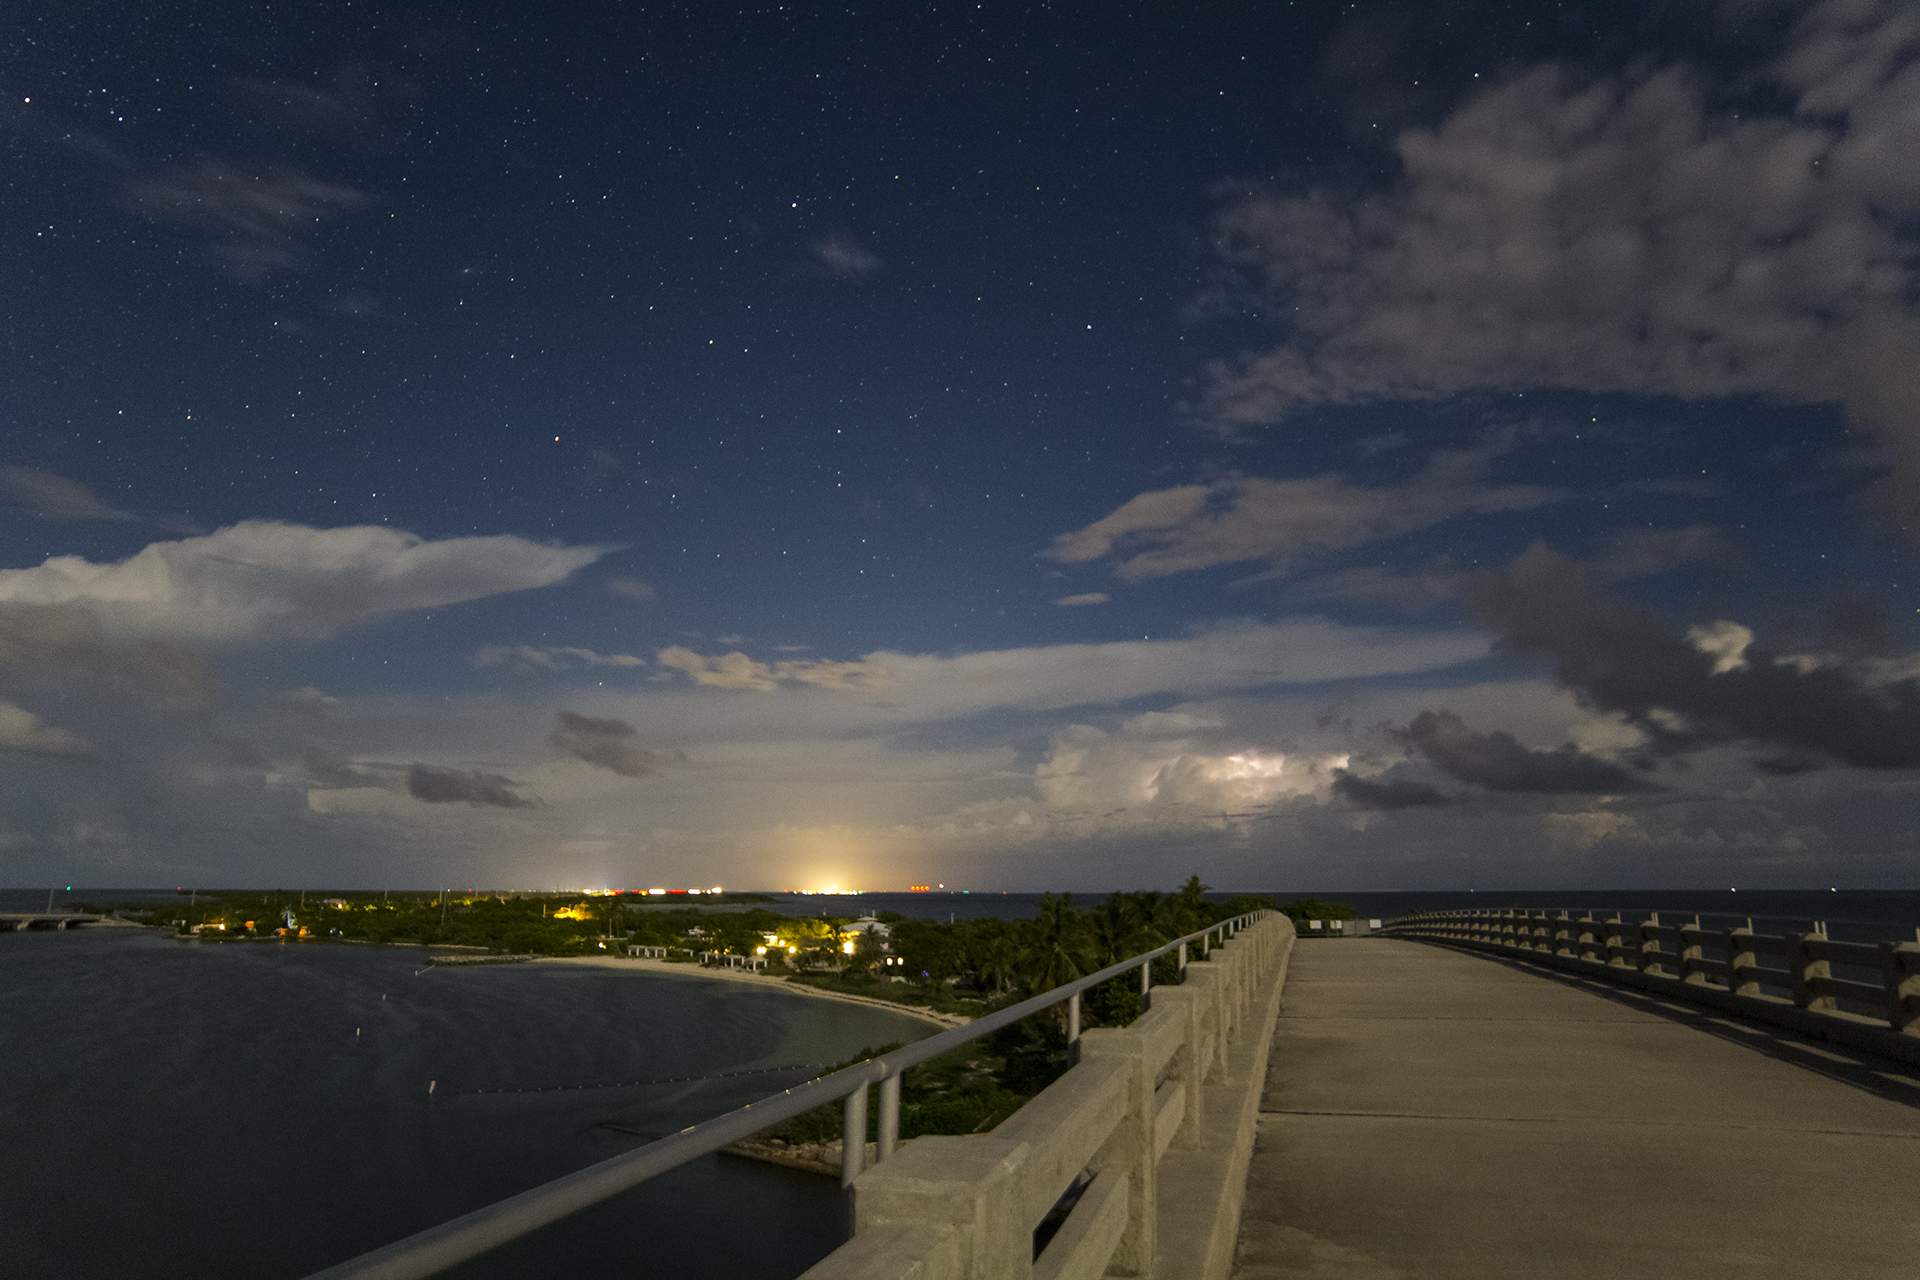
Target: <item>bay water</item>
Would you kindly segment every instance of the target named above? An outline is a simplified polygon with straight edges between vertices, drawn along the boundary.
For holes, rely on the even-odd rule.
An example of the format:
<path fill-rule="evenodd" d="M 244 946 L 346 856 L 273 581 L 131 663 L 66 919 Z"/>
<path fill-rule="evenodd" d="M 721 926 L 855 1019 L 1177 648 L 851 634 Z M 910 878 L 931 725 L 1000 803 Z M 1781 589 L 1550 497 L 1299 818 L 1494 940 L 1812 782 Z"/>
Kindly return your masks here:
<path fill-rule="evenodd" d="M 0 934 L 0 1271 L 39 1277 L 299 1277 L 810 1078 L 868 1045 L 920 1039 L 938 1028 L 907 1016 L 732 982 L 554 963 L 427 968 L 422 950 L 271 942 L 188 943 L 135 928 Z M 715 1154 L 449 1272 L 459 1276 L 791 1278 L 845 1239 L 841 1194 L 834 1180 Z"/>

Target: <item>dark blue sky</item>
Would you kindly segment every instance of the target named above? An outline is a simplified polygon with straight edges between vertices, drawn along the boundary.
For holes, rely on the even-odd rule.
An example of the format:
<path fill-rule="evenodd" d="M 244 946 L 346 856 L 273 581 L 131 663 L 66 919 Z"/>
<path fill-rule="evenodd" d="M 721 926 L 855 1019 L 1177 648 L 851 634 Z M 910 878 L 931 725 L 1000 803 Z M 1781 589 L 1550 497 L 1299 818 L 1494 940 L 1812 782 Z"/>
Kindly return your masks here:
<path fill-rule="evenodd" d="M 1180 879 L 1305 885 L 1911 883 L 1920 722 L 1911 536 L 1920 453 L 1915 264 L 1920 31 L 1909 8 L 1730 1 L 1716 5 L 1453 5 L 580 7 L 86 6 L 15 21 L 0 82 L 7 175 L 0 403 L 0 880 L 841 884 L 1092 888 Z"/>

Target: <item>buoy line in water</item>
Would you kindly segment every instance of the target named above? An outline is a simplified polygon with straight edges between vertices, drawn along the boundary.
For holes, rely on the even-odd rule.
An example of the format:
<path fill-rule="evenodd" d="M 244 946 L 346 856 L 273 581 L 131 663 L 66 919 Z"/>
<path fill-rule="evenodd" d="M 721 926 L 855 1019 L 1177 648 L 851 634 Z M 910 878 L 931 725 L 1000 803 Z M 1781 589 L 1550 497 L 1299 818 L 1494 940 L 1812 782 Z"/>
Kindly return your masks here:
<path fill-rule="evenodd" d="M 512 1087 L 448 1090 L 448 1096 L 510 1094 L 520 1094 L 538 1092 L 560 1092 L 639 1087 L 675 1083 L 686 1083 L 806 1070 L 815 1070 L 832 1064 L 810 1063 L 777 1066 L 728 1072 L 634 1081 L 544 1086 Z"/>

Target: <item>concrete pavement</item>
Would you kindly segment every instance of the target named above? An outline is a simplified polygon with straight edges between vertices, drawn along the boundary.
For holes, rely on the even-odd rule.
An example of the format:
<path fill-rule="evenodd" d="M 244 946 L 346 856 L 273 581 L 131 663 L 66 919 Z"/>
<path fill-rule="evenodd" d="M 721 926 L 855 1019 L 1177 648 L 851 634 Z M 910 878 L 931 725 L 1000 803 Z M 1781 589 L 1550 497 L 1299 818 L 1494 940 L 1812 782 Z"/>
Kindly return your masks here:
<path fill-rule="evenodd" d="M 1237 1280 L 1588 1276 L 1920 1278 L 1920 1073 L 1864 1055 L 1839 1052 L 1721 1014 L 1432 945 L 1371 938 L 1303 941 L 1295 950 L 1273 1046 L 1233 1272 Z"/>

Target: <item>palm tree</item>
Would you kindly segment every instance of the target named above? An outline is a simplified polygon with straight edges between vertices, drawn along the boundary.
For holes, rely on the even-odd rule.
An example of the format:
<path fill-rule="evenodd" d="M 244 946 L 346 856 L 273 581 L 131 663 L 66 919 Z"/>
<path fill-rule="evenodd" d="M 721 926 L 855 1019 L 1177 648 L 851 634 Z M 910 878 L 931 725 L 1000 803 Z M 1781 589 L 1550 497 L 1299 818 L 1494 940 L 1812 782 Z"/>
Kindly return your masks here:
<path fill-rule="evenodd" d="M 1057 895 L 1047 894 L 1042 896 L 1037 917 L 1032 926 L 1032 940 L 1024 968 L 1030 985 L 1037 991 L 1046 991 L 1071 981 L 1086 973 L 1093 958 L 1085 920 L 1073 907 L 1071 893 Z"/>

